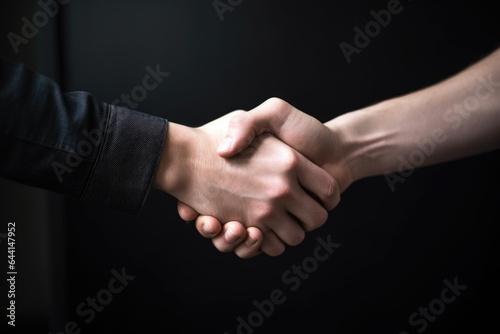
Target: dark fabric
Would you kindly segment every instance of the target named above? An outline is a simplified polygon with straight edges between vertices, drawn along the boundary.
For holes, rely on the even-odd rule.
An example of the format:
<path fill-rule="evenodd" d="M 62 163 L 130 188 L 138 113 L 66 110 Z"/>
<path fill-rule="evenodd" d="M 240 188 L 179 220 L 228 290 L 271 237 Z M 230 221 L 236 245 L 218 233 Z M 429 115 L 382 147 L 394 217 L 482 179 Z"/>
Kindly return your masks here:
<path fill-rule="evenodd" d="M 167 120 L 121 107 L 97 101 L 91 94 L 84 92 L 62 93 L 58 85 L 52 80 L 27 68 L 22 64 L 14 64 L 0 59 L 0 176 L 25 184 L 50 190 L 65 195 L 135 214 L 140 211 L 148 195 L 161 157 L 167 130 Z"/>

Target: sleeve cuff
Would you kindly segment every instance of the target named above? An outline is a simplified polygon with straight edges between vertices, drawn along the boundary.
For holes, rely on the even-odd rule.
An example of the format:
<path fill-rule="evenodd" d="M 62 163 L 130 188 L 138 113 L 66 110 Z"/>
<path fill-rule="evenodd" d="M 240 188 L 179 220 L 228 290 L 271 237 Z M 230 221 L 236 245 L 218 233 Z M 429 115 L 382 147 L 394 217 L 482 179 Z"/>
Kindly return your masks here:
<path fill-rule="evenodd" d="M 99 203 L 105 206 L 137 215 L 144 205 L 154 180 L 164 146 L 167 132 L 167 120 L 162 118 L 134 111 L 118 106 L 109 105 L 106 119 L 101 122 L 99 131 L 94 132 L 96 140 L 101 133 L 102 144 L 91 173 L 82 195 L 81 199 Z"/>

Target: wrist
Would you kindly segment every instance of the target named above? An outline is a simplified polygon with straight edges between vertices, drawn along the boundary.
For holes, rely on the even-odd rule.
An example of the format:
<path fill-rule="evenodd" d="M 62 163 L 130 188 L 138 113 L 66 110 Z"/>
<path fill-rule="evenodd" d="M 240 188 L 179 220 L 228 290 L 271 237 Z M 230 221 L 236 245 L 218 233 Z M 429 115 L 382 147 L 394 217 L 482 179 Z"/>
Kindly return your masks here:
<path fill-rule="evenodd" d="M 153 186 L 157 189 L 170 194 L 176 197 L 181 189 L 186 187 L 188 181 L 189 167 L 188 161 L 193 149 L 193 135 L 194 129 L 175 123 L 169 121 L 168 126 L 167 136 L 158 169 Z"/>
<path fill-rule="evenodd" d="M 386 122 L 391 116 L 386 117 L 385 115 L 393 115 L 392 110 L 396 110 L 401 108 L 396 100 L 388 100 L 369 107 L 346 113 L 324 124 L 330 129 L 333 137 L 340 145 L 334 145 L 342 151 L 342 156 L 350 175 L 350 181 L 351 183 L 364 178 L 383 174 L 391 163 L 392 151 L 396 145 L 398 126 L 392 126 Z"/>
<path fill-rule="evenodd" d="M 333 177 L 335 178 L 339 186 L 341 193 L 351 185 L 350 184 L 356 181 L 360 178 L 357 170 L 359 165 L 363 165 L 359 161 L 360 157 L 356 152 L 352 144 L 353 140 L 351 132 L 348 125 L 351 121 L 351 116 L 346 114 L 324 123 L 330 134 L 329 142 L 333 144 L 330 145 L 330 150 L 326 155 L 328 160 L 322 167 Z"/>

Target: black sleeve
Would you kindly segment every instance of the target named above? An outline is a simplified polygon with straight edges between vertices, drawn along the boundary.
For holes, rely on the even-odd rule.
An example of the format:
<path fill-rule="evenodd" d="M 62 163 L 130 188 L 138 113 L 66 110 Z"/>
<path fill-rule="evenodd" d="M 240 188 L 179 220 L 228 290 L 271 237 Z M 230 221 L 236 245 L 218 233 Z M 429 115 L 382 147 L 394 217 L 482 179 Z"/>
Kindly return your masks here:
<path fill-rule="evenodd" d="M 23 64 L 13 64 L 0 59 L 0 176 L 25 184 L 50 190 L 65 195 L 101 204 L 105 206 L 135 214 L 142 208 L 152 185 L 164 145 L 167 129 L 167 120 L 165 119 L 97 101 L 93 96 L 85 92 L 62 93 L 58 85 L 50 79 L 28 69 Z"/>

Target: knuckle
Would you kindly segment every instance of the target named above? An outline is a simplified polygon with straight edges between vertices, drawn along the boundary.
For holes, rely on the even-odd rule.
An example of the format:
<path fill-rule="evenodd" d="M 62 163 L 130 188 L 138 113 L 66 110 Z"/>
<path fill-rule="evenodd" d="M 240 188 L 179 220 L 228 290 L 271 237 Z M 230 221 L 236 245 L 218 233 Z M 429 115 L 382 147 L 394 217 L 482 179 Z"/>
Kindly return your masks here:
<path fill-rule="evenodd" d="M 248 111 L 241 109 L 237 109 L 233 111 L 232 114 L 244 114 Z"/>
<path fill-rule="evenodd" d="M 255 212 L 256 212 L 256 225 L 259 226 L 262 224 L 265 224 L 265 222 L 271 220 L 273 216 L 274 212 L 272 204 L 264 203 L 257 208 Z"/>
<path fill-rule="evenodd" d="M 297 154 L 290 149 L 283 151 L 281 157 L 281 163 L 285 171 L 292 171 L 296 169 L 298 167 L 299 163 L 299 158 Z"/>
<path fill-rule="evenodd" d="M 266 99 L 266 104 L 275 111 L 281 111 L 287 109 L 289 105 L 286 101 L 280 98 L 276 97 L 272 97 L 267 100 Z"/>
<path fill-rule="evenodd" d="M 282 199 L 290 197 L 292 194 L 292 188 L 289 183 L 285 180 L 281 180 L 271 185 L 270 189 L 270 193 L 269 195 L 272 200 L 278 199 Z"/>
<path fill-rule="evenodd" d="M 331 177 L 325 183 L 324 194 L 326 201 L 327 205 L 327 209 L 329 210 L 333 209 L 336 205 L 336 200 L 338 196 L 338 185 L 335 179 Z"/>
<path fill-rule="evenodd" d="M 333 177 L 329 177 L 329 178 L 325 184 L 325 191 L 324 195 L 328 198 L 332 198 L 335 196 L 337 188 L 337 183 Z"/>
<path fill-rule="evenodd" d="M 230 127 L 235 127 L 237 128 L 244 124 L 245 116 L 246 115 L 243 111 L 239 111 L 239 110 L 231 113 L 231 118 L 229 124 Z"/>
<path fill-rule="evenodd" d="M 282 99 L 276 97 L 272 97 L 265 102 L 266 109 L 268 110 L 270 116 L 271 128 L 279 129 L 283 125 L 290 114 L 292 109 L 290 104 Z"/>

